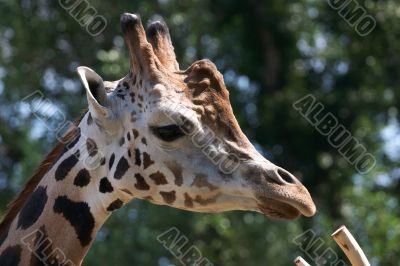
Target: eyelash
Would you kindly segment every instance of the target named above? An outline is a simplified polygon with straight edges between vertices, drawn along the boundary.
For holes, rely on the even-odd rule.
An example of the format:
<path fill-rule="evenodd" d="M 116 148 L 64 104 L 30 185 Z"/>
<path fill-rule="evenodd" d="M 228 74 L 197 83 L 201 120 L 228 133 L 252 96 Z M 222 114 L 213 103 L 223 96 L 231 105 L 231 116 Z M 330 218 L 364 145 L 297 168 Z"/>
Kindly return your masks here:
<path fill-rule="evenodd" d="M 167 142 L 171 142 L 185 135 L 185 134 L 178 125 L 166 125 L 168 126 L 154 127 L 151 128 L 154 134 L 160 139 Z"/>

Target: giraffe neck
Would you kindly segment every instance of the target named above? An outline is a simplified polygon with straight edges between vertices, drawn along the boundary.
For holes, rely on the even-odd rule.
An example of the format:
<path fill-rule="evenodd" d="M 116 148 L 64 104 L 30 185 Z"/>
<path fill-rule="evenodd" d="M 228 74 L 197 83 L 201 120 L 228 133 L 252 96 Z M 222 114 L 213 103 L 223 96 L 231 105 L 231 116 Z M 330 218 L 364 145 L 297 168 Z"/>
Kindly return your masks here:
<path fill-rule="evenodd" d="M 64 149 L 27 198 L 18 213 L 4 232 L 0 232 L 0 264 L 4 261 L 11 260 L 13 265 L 43 265 L 37 262 L 44 262 L 44 265 L 53 265 L 54 261 L 63 262 L 55 265 L 80 265 L 98 231 L 112 212 L 133 198 L 134 193 L 126 190 L 115 184 L 115 178 L 118 173 L 118 159 L 122 156 L 114 153 L 106 154 L 108 141 L 88 138 L 96 135 L 96 127 L 87 126 L 92 118 L 87 114 L 80 124 L 75 138 L 67 144 Z"/>

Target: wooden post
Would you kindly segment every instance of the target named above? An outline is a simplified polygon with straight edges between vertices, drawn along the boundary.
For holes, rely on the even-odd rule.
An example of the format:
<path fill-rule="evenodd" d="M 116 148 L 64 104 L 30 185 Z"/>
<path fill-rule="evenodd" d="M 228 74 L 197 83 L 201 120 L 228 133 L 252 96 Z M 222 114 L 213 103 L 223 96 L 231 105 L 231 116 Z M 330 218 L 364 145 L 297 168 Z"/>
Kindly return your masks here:
<path fill-rule="evenodd" d="M 294 261 L 294 262 L 296 265 L 297 266 L 310 266 L 310 264 L 309 264 L 300 256 L 298 256 Z"/>
<path fill-rule="evenodd" d="M 333 239 L 334 239 L 343 251 L 353 266 L 370 266 L 370 264 L 363 251 L 347 228 L 343 225 L 337 230 L 332 234 Z"/>

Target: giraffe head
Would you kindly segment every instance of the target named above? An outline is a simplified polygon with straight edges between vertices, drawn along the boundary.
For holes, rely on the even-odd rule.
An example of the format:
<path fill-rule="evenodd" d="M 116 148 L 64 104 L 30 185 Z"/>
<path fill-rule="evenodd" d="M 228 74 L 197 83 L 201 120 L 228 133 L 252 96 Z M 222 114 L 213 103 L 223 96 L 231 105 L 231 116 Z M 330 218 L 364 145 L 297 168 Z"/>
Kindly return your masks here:
<path fill-rule="evenodd" d="M 134 198 L 146 199 L 156 204 L 163 204 L 187 210 L 201 212 L 219 212 L 233 210 L 246 210 L 260 212 L 271 218 L 293 219 L 300 215 L 311 216 L 317 211 L 308 191 L 291 173 L 273 164 L 259 154 L 241 130 L 233 113 L 229 99 L 229 94 L 224 84 L 223 77 L 214 64 L 207 60 L 196 61 L 188 69 L 181 71 L 176 60 L 168 29 L 163 22 L 153 22 L 145 32 L 140 19 L 137 15 L 125 13 L 121 17 L 121 26 L 129 51 L 131 68 L 128 75 L 120 80 L 111 82 L 105 81 L 92 70 L 86 67 L 79 67 L 78 72 L 86 89 L 90 110 L 81 123 L 86 123 L 89 128 L 88 140 L 97 140 L 87 145 L 96 146 L 108 160 L 107 168 L 108 174 L 100 182 L 100 190 L 106 193 L 109 186 L 120 192 L 124 202 Z"/>

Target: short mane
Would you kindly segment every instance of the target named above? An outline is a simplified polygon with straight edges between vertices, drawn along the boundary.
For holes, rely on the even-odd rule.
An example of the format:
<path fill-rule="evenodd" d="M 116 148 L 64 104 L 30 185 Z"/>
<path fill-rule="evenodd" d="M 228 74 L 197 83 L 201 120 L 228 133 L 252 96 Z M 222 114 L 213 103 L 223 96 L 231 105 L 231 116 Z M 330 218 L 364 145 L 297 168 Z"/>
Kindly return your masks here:
<path fill-rule="evenodd" d="M 7 230 L 21 209 L 28 198 L 37 186 L 42 179 L 45 174 L 50 170 L 54 163 L 67 147 L 65 146 L 74 140 L 78 133 L 78 125 L 86 113 L 85 111 L 82 115 L 67 132 L 52 150 L 41 163 L 30 180 L 26 184 L 24 188 L 8 206 L 7 210 L 0 224 L 0 237 Z"/>

